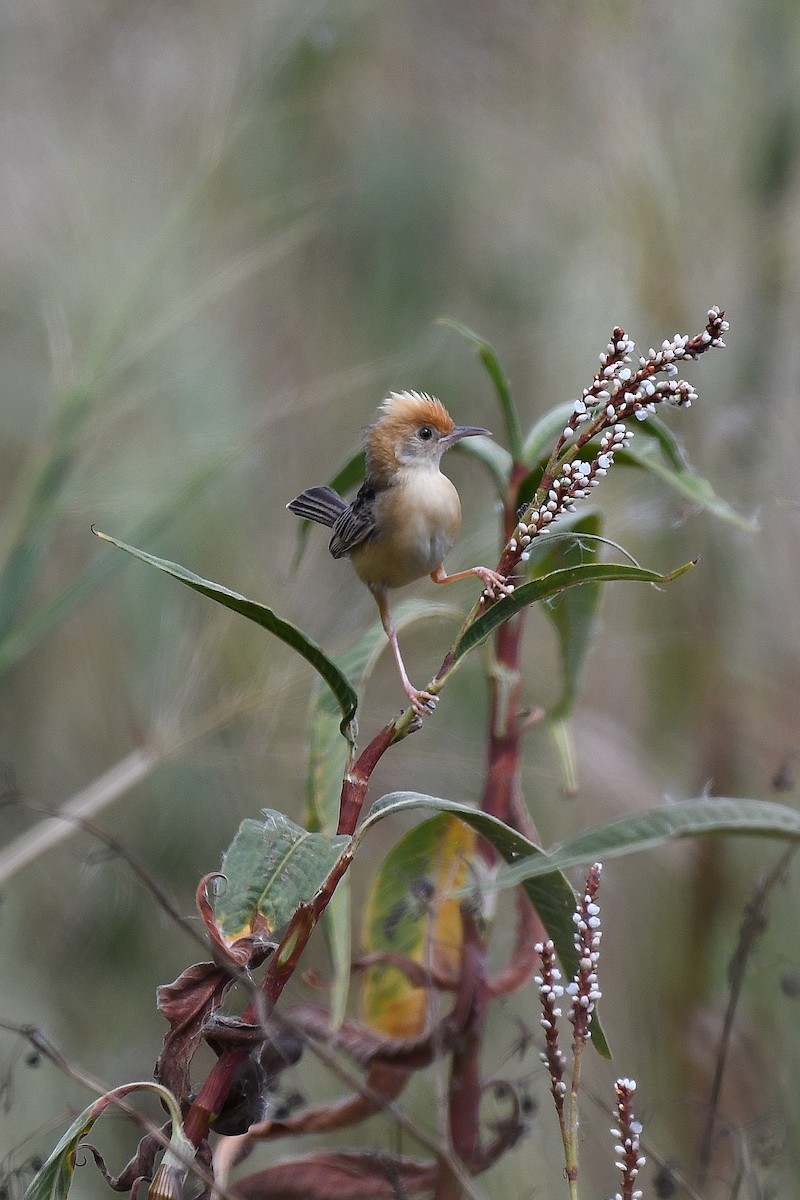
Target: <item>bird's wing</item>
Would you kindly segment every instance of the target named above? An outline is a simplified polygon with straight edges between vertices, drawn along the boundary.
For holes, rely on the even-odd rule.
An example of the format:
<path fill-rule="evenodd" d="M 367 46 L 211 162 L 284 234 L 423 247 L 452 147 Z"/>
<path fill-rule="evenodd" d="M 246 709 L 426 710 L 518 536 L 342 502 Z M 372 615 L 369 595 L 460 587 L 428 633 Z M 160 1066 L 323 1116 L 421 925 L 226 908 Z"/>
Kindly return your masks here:
<path fill-rule="evenodd" d="M 335 490 L 327 486 L 317 486 L 306 490 L 288 504 L 286 508 L 299 516 L 333 528 L 339 519 L 349 510 L 349 505 Z"/>
<path fill-rule="evenodd" d="M 332 537 L 329 546 L 332 556 L 337 559 L 345 556 L 354 548 L 366 540 L 375 531 L 375 489 L 365 483 L 360 489 L 352 504 L 343 511 L 334 524 Z"/>

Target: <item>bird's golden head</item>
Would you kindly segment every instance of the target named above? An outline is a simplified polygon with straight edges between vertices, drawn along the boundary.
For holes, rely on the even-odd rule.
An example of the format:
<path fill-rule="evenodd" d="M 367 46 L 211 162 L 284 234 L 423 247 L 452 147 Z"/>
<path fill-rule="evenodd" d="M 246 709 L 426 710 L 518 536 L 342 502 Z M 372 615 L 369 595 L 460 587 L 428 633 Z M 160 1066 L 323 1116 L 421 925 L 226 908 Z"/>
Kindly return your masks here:
<path fill-rule="evenodd" d="M 425 467 L 437 470 L 443 453 L 452 445 L 463 437 L 488 433 L 483 429 L 456 426 L 441 401 L 427 394 L 413 391 L 391 392 L 381 405 L 376 419 L 367 431 L 366 442 L 367 476 L 378 482 L 389 482 L 394 471 L 403 468 Z"/>
<path fill-rule="evenodd" d="M 441 401 L 426 393 L 411 391 L 391 392 L 380 406 L 375 425 L 381 425 L 401 437 L 410 431 L 428 425 L 440 436 L 445 436 L 454 430 L 455 424 Z"/>

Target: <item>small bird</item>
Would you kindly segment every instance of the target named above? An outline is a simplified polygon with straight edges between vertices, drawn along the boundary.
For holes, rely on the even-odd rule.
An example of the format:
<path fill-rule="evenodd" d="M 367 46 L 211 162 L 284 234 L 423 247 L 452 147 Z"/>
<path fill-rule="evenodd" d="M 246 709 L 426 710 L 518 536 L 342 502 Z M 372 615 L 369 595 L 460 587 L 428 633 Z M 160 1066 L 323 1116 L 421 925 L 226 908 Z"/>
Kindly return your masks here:
<path fill-rule="evenodd" d="M 411 685 L 401 654 L 387 596 L 387 590 L 405 586 L 427 574 L 438 585 L 477 575 L 491 595 L 510 593 L 514 588 L 497 572 L 480 565 L 448 576 L 442 563 L 455 541 L 461 525 L 461 505 L 455 486 L 440 470 L 441 459 L 446 450 L 465 437 L 491 434 L 484 428 L 456 425 L 440 401 L 425 393 L 406 391 L 388 395 L 365 435 L 365 479 L 351 505 L 327 485 L 308 488 L 286 506 L 293 513 L 334 529 L 328 548 L 335 559 L 349 556 L 356 573 L 373 594 L 407 694 L 416 713 L 432 712 L 438 697 Z"/>

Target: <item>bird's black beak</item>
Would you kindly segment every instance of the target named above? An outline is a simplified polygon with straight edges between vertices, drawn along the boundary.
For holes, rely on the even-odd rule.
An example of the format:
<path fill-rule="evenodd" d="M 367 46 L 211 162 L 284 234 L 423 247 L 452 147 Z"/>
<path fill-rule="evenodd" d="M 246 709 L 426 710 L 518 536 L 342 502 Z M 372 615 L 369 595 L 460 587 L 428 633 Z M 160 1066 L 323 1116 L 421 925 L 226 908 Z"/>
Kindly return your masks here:
<path fill-rule="evenodd" d="M 438 444 L 448 448 L 464 438 L 474 436 L 492 436 L 491 432 L 487 429 L 481 427 L 461 426 L 456 426 L 451 432 L 440 439 Z"/>

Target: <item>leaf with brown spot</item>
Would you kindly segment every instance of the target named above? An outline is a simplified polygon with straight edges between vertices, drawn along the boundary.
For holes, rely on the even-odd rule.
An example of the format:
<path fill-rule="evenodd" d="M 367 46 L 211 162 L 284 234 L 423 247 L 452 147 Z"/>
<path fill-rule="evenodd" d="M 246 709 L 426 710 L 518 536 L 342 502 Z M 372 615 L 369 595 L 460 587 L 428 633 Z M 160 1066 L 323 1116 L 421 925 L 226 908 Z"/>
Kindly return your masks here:
<path fill-rule="evenodd" d="M 396 952 L 427 967 L 431 978 L 440 977 L 456 982 L 460 966 L 462 931 L 460 901 L 451 894 L 467 884 L 476 841 L 475 832 L 445 813 L 411 829 L 393 848 L 382 863 L 365 906 L 361 939 L 367 953 Z M 428 992 L 410 979 L 408 972 L 388 964 L 371 967 L 364 980 L 362 990 L 364 1018 L 373 1029 L 396 1039 L 421 1036 L 428 1021 L 430 998 Z"/>

